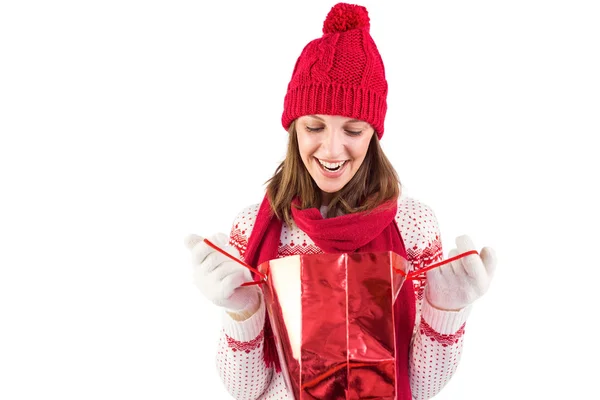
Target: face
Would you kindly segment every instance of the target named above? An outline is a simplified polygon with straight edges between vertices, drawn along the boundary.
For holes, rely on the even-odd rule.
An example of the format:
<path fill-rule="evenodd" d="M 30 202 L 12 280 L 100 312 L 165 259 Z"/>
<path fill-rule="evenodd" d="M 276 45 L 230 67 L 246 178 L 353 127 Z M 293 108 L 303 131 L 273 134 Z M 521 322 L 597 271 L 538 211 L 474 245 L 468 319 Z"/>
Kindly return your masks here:
<path fill-rule="evenodd" d="M 304 164 L 313 179 L 321 190 L 323 195 L 322 202 L 327 205 L 333 194 L 343 188 L 355 175 L 365 158 L 374 130 L 369 123 L 341 116 L 317 115 L 309 115 L 297 118 L 296 127 L 300 154 Z"/>

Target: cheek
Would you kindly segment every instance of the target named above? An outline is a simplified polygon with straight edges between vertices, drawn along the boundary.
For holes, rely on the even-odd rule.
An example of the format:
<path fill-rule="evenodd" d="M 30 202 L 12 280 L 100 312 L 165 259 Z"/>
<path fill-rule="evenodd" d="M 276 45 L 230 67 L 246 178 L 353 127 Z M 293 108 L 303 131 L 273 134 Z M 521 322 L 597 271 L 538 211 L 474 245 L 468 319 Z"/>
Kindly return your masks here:
<path fill-rule="evenodd" d="M 362 161 L 365 157 L 367 153 L 369 146 L 370 140 L 365 140 L 355 144 L 357 145 L 353 147 L 353 155 L 352 153 L 353 158 L 357 159 Z"/>
<path fill-rule="evenodd" d="M 312 153 L 314 153 L 315 149 L 315 145 L 308 138 L 304 137 L 301 137 L 299 134 L 298 139 L 298 146 L 300 154 L 303 160 L 305 160 L 305 161 L 310 158 Z"/>

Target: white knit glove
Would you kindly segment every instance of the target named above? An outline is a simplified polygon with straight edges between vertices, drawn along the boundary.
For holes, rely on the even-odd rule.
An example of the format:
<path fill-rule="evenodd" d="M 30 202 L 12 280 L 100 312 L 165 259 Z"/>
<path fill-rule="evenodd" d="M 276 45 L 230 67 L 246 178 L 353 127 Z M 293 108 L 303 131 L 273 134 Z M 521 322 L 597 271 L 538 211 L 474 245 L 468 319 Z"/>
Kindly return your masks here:
<path fill-rule="evenodd" d="M 496 258 L 494 250 L 485 246 L 478 254 L 472 254 L 436 268 L 427 271 L 427 283 L 425 293 L 429 304 L 438 309 L 450 311 L 457 311 L 471 304 L 485 293 L 488 289 L 495 270 Z M 473 242 L 467 235 L 456 237 L 456 247 L 449 252 L 448 258 L 475 249 Z"/>
<path fill-rule="evenodd" d="M 186 245 L 191 251 L 194 270 L 194 282 L 204 296 L 217 305 L 235 313 L 251 310 L 253 312 L 258 309 L 259 297 L 259 289 L 255 286 L 240 287 L 243 282 L 252 282 L 251 272 L 241 264 L 227 257 L 203 242 L 203 238 L 197 235 L 191 234 L 185 240 Z M 227 235 L 220 233 L 207 239 L 226 252 L 239 259 L 240 255 L 236 248 L 229 245 Z"/>

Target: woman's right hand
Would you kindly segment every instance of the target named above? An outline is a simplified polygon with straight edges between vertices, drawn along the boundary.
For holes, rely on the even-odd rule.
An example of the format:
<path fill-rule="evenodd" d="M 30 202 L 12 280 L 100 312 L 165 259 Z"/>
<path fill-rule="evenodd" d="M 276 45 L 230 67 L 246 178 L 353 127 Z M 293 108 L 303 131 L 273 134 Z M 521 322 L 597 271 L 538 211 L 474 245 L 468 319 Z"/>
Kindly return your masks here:
<path fill-rule="evenodd" d="M 255 286 L 240 286 L 244 283 L 253 281 L 251 273 L 246 267 L 222 254 L 205 243 L 200 235 L 190 234 L 185 240 L 186 247 L 191 250 L 194 273 L 194 282 L 204 296 L 217 305 L 233 313 L 254 313 L 259 306 L 259 289 Z M 220 233 L 208 238 L 211 242 L 231 255 L 239 259 L 240 255 L 236 248 L 229 245 L 227 235 Z"/>

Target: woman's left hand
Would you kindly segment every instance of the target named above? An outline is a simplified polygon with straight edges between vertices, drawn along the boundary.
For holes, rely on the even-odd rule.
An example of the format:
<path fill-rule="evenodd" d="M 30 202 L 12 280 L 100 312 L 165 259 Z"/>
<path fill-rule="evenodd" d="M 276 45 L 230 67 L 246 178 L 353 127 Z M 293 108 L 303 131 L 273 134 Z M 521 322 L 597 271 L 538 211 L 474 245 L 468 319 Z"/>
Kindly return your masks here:
<path fill-rule="evenodd" d="M 496 258 L 494 250 L 489 247 L 484 247 L 479 254 L 472 254 L 428 271 L 425 293 L 427 300 L 433 307 L 443 310 L 456 311 L 468 306 L 485 293 L 488 289 L 496 267 Z M 476 249 L 469 236 L 464 235 L 456 238 L 457 247 L 449 252 L 448 258 Z"/>

